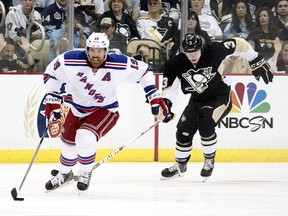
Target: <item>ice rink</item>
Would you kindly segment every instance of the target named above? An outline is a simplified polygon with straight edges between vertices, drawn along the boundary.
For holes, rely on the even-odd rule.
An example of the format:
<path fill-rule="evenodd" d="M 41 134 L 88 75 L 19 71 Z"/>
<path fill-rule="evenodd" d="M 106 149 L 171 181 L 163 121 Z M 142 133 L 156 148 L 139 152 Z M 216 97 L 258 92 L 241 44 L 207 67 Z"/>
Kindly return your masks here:
<path fill-rule="evenodd" d="M 24 197 L 25 201 L 14 201 L 10 193 L 12 188 L 16 186 L 17 192 L 29 164 L 0 164 L 0 216 L 7 216 L 109 216 L 200 216 L 204 215 L 215 216 L 288 216 L 288 163 L 216 163 L 213 175 L 206 183 L 201 183 L 200 171 L 203 163 L 189 163 L 187 172 L 184 177 L 170 180 L 160 180 L 160 171 L 174 163 L 122 163 L 108 162 L 97 168 L 93 173 L 89 189 L 85 192 L 79 192 L 74 183 L 55 191 L 46 193 L 44 187 L 45 183 L 50 177 L 50 169 L 57 168 L 57 164 L 34 164 L 30 171 L 18 197 Z"/>

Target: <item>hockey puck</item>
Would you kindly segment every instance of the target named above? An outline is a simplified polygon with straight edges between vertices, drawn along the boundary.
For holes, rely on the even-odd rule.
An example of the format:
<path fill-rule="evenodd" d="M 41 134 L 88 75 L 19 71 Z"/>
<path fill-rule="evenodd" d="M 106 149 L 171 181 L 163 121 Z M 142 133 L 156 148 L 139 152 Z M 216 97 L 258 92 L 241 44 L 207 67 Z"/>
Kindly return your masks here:
<path fill-rule="evenodd" d="M 16 188 L 12 188 L 11 193 L 12 197 L 14 200 L 15 201 L 24 201 L 24 198 L 19 198 L 18 199 L 17 194 L 18 196 Z"/>
<path fill-rule="evenodd" d="M 51 169 L 51 174 L 52 176 L 56 176 L 59 172 L 58 170 L 54 169 L 52 171 Z"/>

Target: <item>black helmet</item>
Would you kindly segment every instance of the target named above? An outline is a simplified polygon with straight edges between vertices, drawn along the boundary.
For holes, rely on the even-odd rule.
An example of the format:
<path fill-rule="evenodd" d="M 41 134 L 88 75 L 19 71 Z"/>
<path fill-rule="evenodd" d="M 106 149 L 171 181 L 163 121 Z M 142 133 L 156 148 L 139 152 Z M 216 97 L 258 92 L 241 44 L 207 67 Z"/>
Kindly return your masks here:
<path fill-rule="evenodd" d="M 188 33 L 184 35 L 186 36 L 182 42 L 183 51 L 186 52 L 194 52 L 200 49 L 201 49 L 202 45 L 202 40 L 200 36 L 198 34 L 194 33 Z"/>

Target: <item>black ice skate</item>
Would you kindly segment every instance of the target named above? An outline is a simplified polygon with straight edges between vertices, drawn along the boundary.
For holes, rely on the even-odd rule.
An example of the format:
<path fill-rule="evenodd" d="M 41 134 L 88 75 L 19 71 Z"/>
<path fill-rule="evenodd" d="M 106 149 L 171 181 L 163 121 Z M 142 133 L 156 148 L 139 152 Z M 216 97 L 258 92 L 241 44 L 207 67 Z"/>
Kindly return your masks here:
<path fill-rule="evenodd" d="M 206 182 L 207 180 L 212 174 L 214 167 L 214 158 L 205 158 L 204 164 L 200 174 L 202 177 L 202 182 Z"/>
<path fill-rule="evenodd" d="M 88 189 L 92 174 L 92 172 L 83 172 L 79 177 L 78 183 L 77 184 L 77 188 L 82 191 L 84 191 Z"/>
<path fill-rule="evenodd" d="M 161 173 L 162 177 L 161 179 L 163 180 L 175 178 L 180 177 L 182 177 L 187 170 L 187 162 L 183 163 L 180 163 L 176 162 L 173 166 L 169 168 L 165 168 Z"/>
<path fill-rule="evenodd" d="M 71 170 L 70 172 L 66 174 L 61 174 L 59 171 L 58 174 L 46 183 L 45 186 L 46 190 L 53 190 L 63 185 L 68 184 L 72 179 L 73 181 L 73 173 Z"/>

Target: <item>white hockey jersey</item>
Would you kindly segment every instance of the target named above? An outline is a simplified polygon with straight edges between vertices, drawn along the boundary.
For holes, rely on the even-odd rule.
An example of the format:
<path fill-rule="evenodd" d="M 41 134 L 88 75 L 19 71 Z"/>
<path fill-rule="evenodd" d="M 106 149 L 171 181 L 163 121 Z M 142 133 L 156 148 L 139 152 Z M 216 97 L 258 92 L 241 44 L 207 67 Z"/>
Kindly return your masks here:
<path fill-rule="evenodd" d="M 79 117 L 83 117 L 88 115 L 98 107 L 108 109 L 113 112 L 118 111 L 118 102 L 116 88 L 123 83 L 138 83 L 143 87 L 145 92 L 152 88 L 156 88 L 153 72 L 150 66 L 143 62 L 134 59 L 124 55 L 108 54 L 106 60 L 100 68 L 92 68 L 87 59 L 86 51 L 83 49 L 77 49 L 61 54 L 48 65 L 44 74 L 44 82 L 47 93 L 57 93 L 63 95 L 64 101 L 71 109 L 74 115 Z"/>

